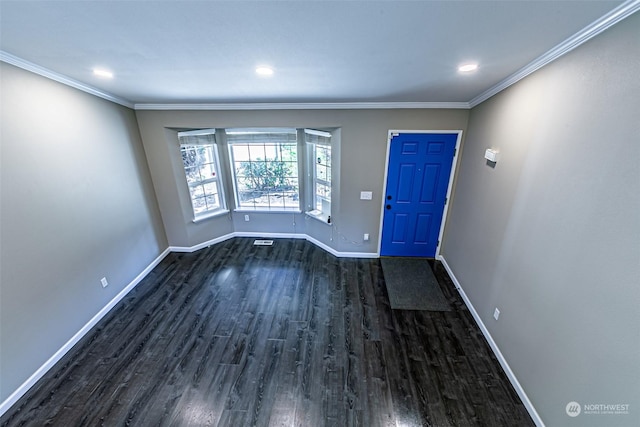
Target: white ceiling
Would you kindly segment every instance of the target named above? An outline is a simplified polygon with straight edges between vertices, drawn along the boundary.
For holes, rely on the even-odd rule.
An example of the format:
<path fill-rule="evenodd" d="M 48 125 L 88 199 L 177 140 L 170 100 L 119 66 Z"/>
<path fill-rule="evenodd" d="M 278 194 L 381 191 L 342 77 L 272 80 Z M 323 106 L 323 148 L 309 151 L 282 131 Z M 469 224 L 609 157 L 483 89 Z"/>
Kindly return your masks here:
<path fill-rule="evenodd" d="M 577 0 L 565 1 L 303 1 L 2 1 L 0 5 L 0 47 L 6 56 L 28 62 L 134 104 L 157 103 L 407 103 L 470 102 L 620 5 L 622 1 Z M 457 72 L 457 65 L 467 61 L 478 61 L 478 72 L 464 75 Z M 91 75 L 95 66 L 107 68 L 116 75 L 112 80 L 105 80 Z M 254 69 L 263 63 L 272 66 L 276 74 L 268 78 L 256 76 Z"/>

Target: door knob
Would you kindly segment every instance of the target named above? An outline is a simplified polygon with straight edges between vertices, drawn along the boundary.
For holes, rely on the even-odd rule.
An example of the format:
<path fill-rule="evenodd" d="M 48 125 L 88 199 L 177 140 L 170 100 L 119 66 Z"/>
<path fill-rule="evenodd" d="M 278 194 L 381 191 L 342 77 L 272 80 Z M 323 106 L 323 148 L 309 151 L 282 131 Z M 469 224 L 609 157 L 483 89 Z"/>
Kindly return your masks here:
<path fill-rule="evenodd" d="M 391 200 L 392 198 L 391 194 L 390 196 L 389 194 L 387 197 L 387 200 Z"/>
<path fill-rule="evenodd" d="M 389 204 L 387 204 L 386 207 L 387 210 L 390 210 L 391 209 L 391 205 Z"/>

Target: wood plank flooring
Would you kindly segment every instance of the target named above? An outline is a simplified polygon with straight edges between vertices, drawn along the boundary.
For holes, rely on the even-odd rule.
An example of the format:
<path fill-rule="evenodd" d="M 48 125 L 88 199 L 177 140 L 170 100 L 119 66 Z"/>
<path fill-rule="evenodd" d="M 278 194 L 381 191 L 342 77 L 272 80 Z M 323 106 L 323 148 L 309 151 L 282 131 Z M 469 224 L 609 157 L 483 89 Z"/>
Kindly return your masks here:
<path fill-rule="evenodd" d="M 338 259 L 304 240 L 277 239 L 272 247 L 253 247 L 253 239 L 236 238 L 190 254 L 170 254 L 47 374 L 0 419 L 1 426 L 332 426 L 530 426 L 534 425 L 440 263 L 434 262 L 434 272 L 452 308 L 450 312 L 390 310 L 379 259 Z"/>

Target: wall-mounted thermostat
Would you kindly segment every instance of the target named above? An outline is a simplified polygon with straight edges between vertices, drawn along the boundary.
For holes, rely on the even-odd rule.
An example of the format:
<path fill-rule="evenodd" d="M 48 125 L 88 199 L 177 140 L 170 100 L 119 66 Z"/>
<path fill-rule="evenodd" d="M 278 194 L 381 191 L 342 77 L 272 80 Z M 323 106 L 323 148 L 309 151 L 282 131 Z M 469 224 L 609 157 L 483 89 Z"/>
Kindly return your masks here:
<path fill-rule="evenodd" d="M 497 162 L 498 158 L 499 151 L 494 149 L 487 149 L 485 152 L 484 158 L 492 162 Z"/>

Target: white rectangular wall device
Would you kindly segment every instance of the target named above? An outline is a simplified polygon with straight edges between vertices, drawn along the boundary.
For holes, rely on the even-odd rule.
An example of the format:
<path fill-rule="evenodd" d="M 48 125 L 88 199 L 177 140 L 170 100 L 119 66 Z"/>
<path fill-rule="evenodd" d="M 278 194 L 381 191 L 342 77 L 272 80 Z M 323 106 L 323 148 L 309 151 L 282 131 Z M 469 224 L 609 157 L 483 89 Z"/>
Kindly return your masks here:
<path fill-rule="evenodd" d="M 497 162 L 498 158 L 499 151 L 495 149 L 490 149 L 492 148 L 488 149 L 485 152 L 484 158 L 492 162 Z"/>

